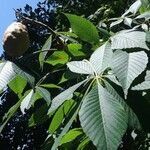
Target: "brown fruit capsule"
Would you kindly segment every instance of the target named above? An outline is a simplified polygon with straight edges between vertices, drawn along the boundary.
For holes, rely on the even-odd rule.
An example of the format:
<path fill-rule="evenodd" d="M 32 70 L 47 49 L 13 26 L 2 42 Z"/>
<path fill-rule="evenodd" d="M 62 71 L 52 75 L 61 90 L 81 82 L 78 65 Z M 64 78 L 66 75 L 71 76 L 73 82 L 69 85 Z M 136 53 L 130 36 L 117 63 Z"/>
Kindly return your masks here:
<path fill-rule="evenodd" d="M 29 37 L 29 35 L 27 29 L 25 25 L 19 22 L 13 22 L 12 24 L 8 26 L 8 27 L 4 33 L 3 40 L 3 47 L 6 52 L 9 56 L 15 57 L 20 56 L 25 53 L 25 52 L 29 47 L 30 42 Z"/>

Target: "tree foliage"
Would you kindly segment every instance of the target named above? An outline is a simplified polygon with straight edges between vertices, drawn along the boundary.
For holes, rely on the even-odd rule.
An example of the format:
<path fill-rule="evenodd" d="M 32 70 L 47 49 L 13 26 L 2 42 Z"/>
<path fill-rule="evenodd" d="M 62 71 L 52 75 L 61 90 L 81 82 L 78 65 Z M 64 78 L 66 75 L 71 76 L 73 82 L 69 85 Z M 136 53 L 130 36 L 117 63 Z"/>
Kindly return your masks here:
<path fill-rule="evenodd" d="M 138 0 L 135 2 L 124 12 L 126 7 L 123 1 L 117 1 L 102 3 L 98 1 L 93 1 L 93 5 L 89 5 L 91 1 L 53 1 L 49 0 L 38 4 L 38 8 L 33 11 L 31 7 L 27 5 L 24 13 L 21 9 L 16 11 L 17 19 L 27 25 L 29 29 L 31 40 L 31 45 L 28 52 L 21 57 L 11 58 L 5 55 L 5 61 L 0 62 L 0 87 L 2 98 L 6 91 L 11 92 L 17 97 L 15 102 L 3 113 L 6 113 L 1 120 L 0 131 L 5 134 L 10 122 L 15 122 L 17 114 L 21 114 L 25 119 L 26 125 L 24 132 L 36 139 L 29 148 L 27 143 L 28 149 L 75 149 L 79 150 L 88 149 L 106 150 L 129 149 L 145 149 L 150 147 L 148 142 L 149 138 L 150 124 L 149 119 L 150 115 L 149 92 L 149 59 L 150 55 L 149 12 L 150 7 L 145 6 L 146 1 Z M 44 130 L 41 142 L 36 145 L 37 140 L 35 136 L 38 132 L 42 132 Z M 122 4 L 123 8 L 115 9 Z M 75 15 L 77 8 L 81 8 Z M 18 149 L 19 144 L 13 147 Z M 112 3 L 115 4 L 113 8 Z"/>

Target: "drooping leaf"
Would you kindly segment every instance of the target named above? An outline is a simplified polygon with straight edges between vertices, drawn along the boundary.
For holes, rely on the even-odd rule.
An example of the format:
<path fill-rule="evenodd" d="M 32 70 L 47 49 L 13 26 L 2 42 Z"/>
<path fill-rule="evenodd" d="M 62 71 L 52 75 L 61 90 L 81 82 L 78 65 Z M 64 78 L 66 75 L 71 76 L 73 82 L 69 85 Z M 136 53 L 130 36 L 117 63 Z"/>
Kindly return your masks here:
<path fill-rule="evenodd" d="M 143 13 L 147 11 L 150 11 L 150 0 L 141 0 L 142 4 L 141 9 L 140 7 L 140 12 Z"/>
<path fill-rule="evenodd" d="M 70 22 L 71 26 L 72 29 L 75 34 L 79 36 L 82 40 L 88 42 L 92 44 L 97 44 L 99 41 L 99 37 L 98 32 L 95 26 L 89 21 L 82 17 L 70 14 L 65 14 Z"/>
<path fill-rule="evenodd" d="M 116 50 L 118 51 L 115 51 L 113 56 L 112 63 L 112 68 L 119 81 L 121 84 L 125 94 L 126 97 L 127 93 L 127 92 L 130 86 L 134 79 L 144 71 L 146 67 L 148 62 L 148 58 L 145 52 L 142 51 L 138 52 L 128 53 L 120 50 Z"/>
<path fill-rule="evenodd" d="M 109 42 L 106 42 L 106 43 L 97 49 L 95 51 L 91 56 L 89 62 L 90 60 L 90 62 L 94 68 L 97 74 L 99 74 L 103 71 L 108 67 L 110 67 L 110 65 L 113 53 L 111 49 L 111 46 Z"/>
<path fill-rule="evenodd" d="M 76 61 L 68 62 L 67 65 L 71 71 L 76 73 L 83 74 L 94 74 L 94 70 L 93 70 L 91 65 L 90 62 L 86 61 L 88 60 L 85 60 L 81 61 Z"/>
<path fill-rule="evenodd" d="M 68 114 L 67 113 L 71 111 L 73 107 L 72 107 L 74 103 L 74 102 L 75 101 L 72 100 L 68 101 L 64 102 L 64 103 L 56 112 L 53 117 L 48 130 L 50 134 L 53 134 L 60 126 L 63 122 L 64 121 L 64 117 Z"/>
<path fill-rule="evenodd" d="M 140 19 L 144 18 L 146 21 L 150 19 L 150 11 L 148 12 L 146 12 L 136 17 L 135 19 Z"/>
<path fill-rule="evenodd" d="M 80 44 L 75 43 L 71 44 L 68 44 L 68 50 L 74 57 L 81 56 L 85 56 L 85 54 L 82 50 L 82 45 Z"/>
<path fill-rule="evenodd" d="M 42 49 L 40 50 L 45 52 L 41 52 L 39 56 L 39 60 L 41 68 L 43 69 L 43 66 L 45 58 L 48 52 L 49 51 L 43 51 L 45 50 L 49 50 L 51 47 L 52 40 L 52 36 L 49 36 L 49 37 L 42 48 Z"/>
<path fill-rule="evenodd" d="M 0 133 L 1 133 L 5 126 L 7 124 L 11 117 L 13 117 L 18 109 L 20 105 L 21 101 L 20 99 L 17 103 L 10 108 L 3 118 L 3 121 L 0 125 Z"/>
<path fill-rule="evenodd" d="M 49 56 L 45 62 L 54 66 L 60 64 L 62 65 L 68 62 L 69 58 L 68 54 L 63 51 L 58 51 L 54 52 L 50 57 Z"/>
<path fill-rule="evenodd" d="M 79 136 L 83 134 L 82 129 L 78 128 L 74 128 L 76 129 L 68 130 L 70 131 L 66 133 L 61 140 L 61 145 L 72 141 L 74 140 Z"/>
<path fill-rule="evenodd" d="M 140 48 L 144 49 L 149 50 L 149 49 L 146 44 L 146 34 L 145 32 L 129 30 L 125 30 L 123 31 L 122 31 L 115 35 L 111 38 L 112 44 L 111 48 L 114 49 L 120 49 L 135 48 Z"/>
<path fill-rule="evenodd" d="M 47 105 L 49 105 L 51 101 L 51 96 L 49 91 L 44 88 L 40 87 L 36 87 L 36 92 L 38 92 L 47 103 Z"/>
<path fill-rule="evenodd" d="M 25 110 L 30 108 L 34 101 L 34 92 L 32 89 L 27 96 L 22 100 L 20 107 L 22 113 L 25 114 Z"/>
<path fill-rule="evenodd" d="M 16 74 L 15 70 L 19 68 L 15 68 L 17 67 L 12 63 L 13 62 L 7 61 L 5 62 L 0 63 L 0 91 L 4 89 L 11 80 L 15 78 L 14 77 L 16 76 Z"/>
<path fill-rule="evenodd" d="M 34 78 L 30 75 L 22 70 L 16 65 L 12 62 L 8 61 L 7 61 L 0 63 L 0 91 L 2 91 L 7 85 L 10 81 L 14 79 L 16 75 L 19 75 L 24 78 L 33 85 L 34 81 Z"/>
<path fill-rule="evenodd" d="M 110 24 L 110 28 L 114 27 L 114 26 L 118 25 L 123 22 L 123 18 L 119 18 L 118 20 L 113 22 Z"/>
<path fill-rule="evenodd" d="M 141 0 L 137 0 L 137 1 L 133 3 L 130 7 L 122 16 L 126 16 L 129 12 L 130 13 L 136 14 L 141 6 L 142 5 Z"/>
<path fill-rule="evenodd" d="M 28 96 L 29 91 L 26 91 L 24 95 L 24 96 L 22 96 L 18 102 L 10 108 L 6 114 L 4 116 L 1 124 L 0 125 L 0 133 L 1 133 L 5 126 L 8 122 L 16 113 L 19 108 L 22 101 L 22 98 L 23 100 L 25 96 L 26 97 L 27 94 Z"/>
<path fill-rule="evenodd" d="M 21 77 L 20 76 L 16 76 L 12 81 L 11 80 L 9 84 L 8 84 L 12 91 L 19 95 L 22 94 L 23 91 L 27 83 L 27 81 Z"/>
<path fill-rule="evenodd" d="M 79 112 L 79 117 L 81 124 L 82 127 L 87 136 L 91 139 L 93 143 L 97 148 L 99 150 L 103 149 L 107 150 L 111 149 L 112 150 L 116 150 L 118 146 L 121 142 L 123 136 L 127 128 L 128 119 L 127 115 L 125 111 L 119 102 L 111 94 L 107 92 L 107 90 L 103 88 L 100 84 L 98 84 L 90 91 L 83 101 L 83 103 Z"/>
<path fill-rule="evenodd" d="M 88 144 L 90 141 L 88 137 L 85 137 L 80 143 L 78 146 L 77 150 L 85 150 L 85 148 Z"/>
<path fill-rule="evenodd" d="M 133 87 L 132 86 L 132 90 L 146 90 L 150 89 L 150 71 L 148 71 L 146 72 L 145 81 Z"/>
<path fill-rule="evenodd" d="M 80 107 L 81 105 L 81 103 L 80 103 L 77 105 L 76 106 L 74 113 L 70 115 L 70 119 L 69 120 L 61 132 L 57 138 L 55 138 L 55 141 L 51 149 L 52 150 L 56 150 L 60 144 L 62 138 L 68 131 L 73 122 L 77 115 Z"/>
<path fill-rule="evenodd" d="M 105 86 L 105 87 L 110 94 L 113 95 L 113 96 L 122 106 L 126 112 L 128 117 L 128 125 L 130 128 L 139 130 L 141 129 L 141 125 L 136 115 L 133 111 L 127 104 L 125 101 L 117 92 L 108 81 L 104 80 Z"/>
<path fill-rule="evenodd" d="M 73 96 L 73 94 L 75 91 L 76 90 L 83 84 L 87 81 L 87 79 L 85 80 L 80 82 L 69 88 L 58 95 L 52 100 L 52 103 L 50 109 L 49 108 L 48 113 L 50 113 L 55 110 L 62 104 L 67 100 L 71 99 Z"/>

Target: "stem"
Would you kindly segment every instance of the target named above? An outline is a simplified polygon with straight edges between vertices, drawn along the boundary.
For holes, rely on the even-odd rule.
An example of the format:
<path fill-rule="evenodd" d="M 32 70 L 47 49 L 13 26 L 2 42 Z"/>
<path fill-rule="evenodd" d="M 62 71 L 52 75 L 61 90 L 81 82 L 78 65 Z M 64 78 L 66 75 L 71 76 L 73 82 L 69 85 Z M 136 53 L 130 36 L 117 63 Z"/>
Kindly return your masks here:
<path fill-rule="evenodd" d="M 37 82 L 36 86 L 39 86 L 49 75 L 59 71 L 64 71 L 66 69 L 58 69 L 60 70 L 55 70 L 51 72 L 49 72 L 45 75 Z"/>
<path fill-rule="evenodd" d="M 35 55 L 42 52 L 52 51 L 56 51 L 58 49 L 47 49 L 43 50 L 39 50 L 32 53 L 26 56 L 23 56 L 19 59 L 25 59 L 33 56 L 34 55 Z"/>
<path fill-rule="evenodd" d="M 51 73 L 50 72 L 48 73 L 44 76 L 37 82 L 36 86 L 39 86 Z"/>

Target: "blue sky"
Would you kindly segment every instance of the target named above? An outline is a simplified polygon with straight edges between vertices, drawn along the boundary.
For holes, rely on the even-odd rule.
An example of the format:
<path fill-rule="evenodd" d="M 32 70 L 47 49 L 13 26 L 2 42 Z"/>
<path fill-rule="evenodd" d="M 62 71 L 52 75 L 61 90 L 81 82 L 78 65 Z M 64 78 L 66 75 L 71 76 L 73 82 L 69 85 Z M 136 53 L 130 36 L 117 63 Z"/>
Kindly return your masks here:
<path fill-rule="evenodd" d="M 17 9 L 18 8 L 22 8 L 27 4 L 31 5 L 31 7 L 32 5 L 34 9 L 35 8 L 37 3 L 40 1 L 43 1 L 41 0 L 0 0 L 0 55 L 1 55 L 3 50 L 2 45 L 2 40 L 3 34 L 8 25 L 12 23 L 15 19 L 15 16 L 13 8 Z"/>

